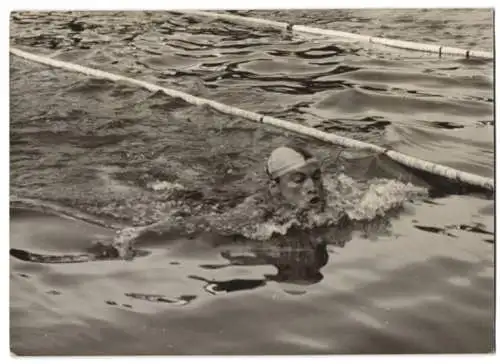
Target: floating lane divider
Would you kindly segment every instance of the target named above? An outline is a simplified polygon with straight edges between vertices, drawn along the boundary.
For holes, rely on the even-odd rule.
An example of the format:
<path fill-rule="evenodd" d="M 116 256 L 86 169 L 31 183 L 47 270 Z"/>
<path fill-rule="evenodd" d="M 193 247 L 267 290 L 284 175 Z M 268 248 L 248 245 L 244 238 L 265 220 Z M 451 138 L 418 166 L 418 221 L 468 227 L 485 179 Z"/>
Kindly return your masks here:
<path fill-rule="evenodd" d="M 179 91 L 119 75 L 66 62 L 43 56 L 30 53 L 11 47 L 9 52 L 21 58 L 65 70 L 108 80 L 124 82 L 138 86 L 154 92 L 161 91 L 169 96 L 179 98 L 193 105 L 206 105 L 222 113 L 240 117 L 256 122 L 270 125 L 337 145 L 351 148 L 368 150 L 384 154 L 405 166 L 447 178 L 454 181 L 480 187 L 494 191 L 494 179 L 484 177 L 408 156 L 399 152 L 368 143 L 328 133 L 306 126 L 234 107 L 211 100 L 198 97 Z"/>
<path fill-rule="evenodd" d="M 396 48 L 434 53 L 441 55 L 456 55 L 468 58 L 477 58 L 494 59 L 494 54 L 490 52 L 475 50 L 469 50 L 441 45 L 434 45 L 377 37 L 326 29 L 317 28 L 300 25 L 296 25 L 291 23 L 281 22 L 258 18 L 230 14 L 191 10 L 177 11 L 171 11 L 177 13 L 202 16 L 228 20 L 240 23 L 246 23 L 254 25 L 263 25 L 277 28 L 288 31 L 306 33 L 334 37 L 346 38 Z"/>

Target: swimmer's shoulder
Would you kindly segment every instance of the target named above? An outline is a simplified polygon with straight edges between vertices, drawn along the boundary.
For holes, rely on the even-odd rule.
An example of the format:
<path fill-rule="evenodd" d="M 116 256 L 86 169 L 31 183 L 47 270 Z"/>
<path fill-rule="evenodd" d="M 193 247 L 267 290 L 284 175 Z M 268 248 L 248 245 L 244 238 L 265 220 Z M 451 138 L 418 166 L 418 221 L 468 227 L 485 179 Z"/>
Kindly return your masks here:
<path fill-rule="evenodd" d="M 265 218 L 270 212 L 272 210 L 269 198 L 266 192 L 259 191 L 248 196 L 240 203 L 224 215 L 231 215 L 232 219 L 237 218 L 242 218 L 252 220 L 261 220 Z"/>

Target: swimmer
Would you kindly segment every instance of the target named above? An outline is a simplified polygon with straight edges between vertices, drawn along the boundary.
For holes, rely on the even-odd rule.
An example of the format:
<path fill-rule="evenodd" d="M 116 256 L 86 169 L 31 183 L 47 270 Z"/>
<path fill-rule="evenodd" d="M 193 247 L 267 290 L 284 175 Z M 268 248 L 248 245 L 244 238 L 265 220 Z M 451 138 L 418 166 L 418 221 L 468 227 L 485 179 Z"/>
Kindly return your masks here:
<path fill-rule="evenodd" d="M 228 240 L 224 237 L 229 237 L 232 243 L 239 241 L 253 241 L 252 246 L 259 240 L 268 247 L 271 240 L 274 247 L 316 251 L 321 244 L 343 244 L 351 239 L 352 232 L 357 229 L 366 230 L 365 224 L 377 217 L 378 205 L 369 198 L 366 202 L 362 196 L 366 191 L 359 190 L 353 195 L 351 189 L 352 179 L 341 178 L 336 180 L 333 190 L 330 181 L 326 190 L 323 178 L 321 163 L 307 150 L 292 146 L 281 146 L 272 151 L 265 165 L 268 181 L 258 192 L 249 196 L 241 203 L 223 213 L 210 212 L 194 216 L 186 215 L 185 206 L 178 210 L 173 210 L 161 221 L 142 227 L 130 227 L 119 230 L 113 239 L 95 240 L 85 254 L 58 256 L 50 256 L 30 253 L 19 249 L 11 249 L 11 254 L 21 260 L 44 263 L 72 263 L 96 260 L 130 259 L 143 255 L 147 252 L 134 248 L 142 237 L 147 241 L 156 237 L 165 240 L 203 235 L 203 240 L 212 242 L 216 246 Z M 374 217 L 366 219 L 365 215 L 358 213 L 357 208 L 363 209 L 369 208 Z M 386 212 L 381 218 L 385 221 L 390 217 Z M 381 199 L 380 203 L 387 204 L 386 199 Z M 336 168 L 340 164 L 335 161 Z"/>
<path fill-rule="evenodd" d="M 129 227 L 118 231 L 112 242 L 106 241 L 94 241 L 88 255 L 80 255 L 74 261 L 118 259 L 131 259 L 141 253 L 134 249 L 134 243 L 140 238 L 147 234 L 160 235 L 163 239 L 168 234 L 172 236 L 187 236 L 207 232 L 212 232 L 222 236 L 228 236 L 241 235 L 248 238 L 260 224 L 270 221 L 281 223 L 306 216 L 323 212 L 326 204 L 326 191 L 324 187 L 320 162 L 309 152 L 303 148 L 291 146 L 282 146 L 277 148 L 270 154 L 265 167 L 270 182 L 261 192 L 248 197 L 239 205 L 225 213 L 217 215 L 184 217 L 179 215 L 174 211 L 171 215 L 160 221 L 143 227 Z M 71 262 L 70 258 L 66 257 L 66 261 Z"/>
<path fill-rule="evenodd" d="M 185 220 L 169 216 L 164 220 L 144 227 L 134 228 L 126 228 L 118 232 L 112 245 L 117 251 L 117 255 L 124 258 L 130 258 L 133 254 L 132 243 L 142 236 L 151 232 L 162 235 L 168 233 L 191 234 L 206 231 L 214 231 L 224 235 L 235 234 L 234 228 L 228 231 L 227 226 L 229 220 L 235 224 L 240 220 L 240 225 L 248 225 L 251 214 L 251 221 L 254 225 L 272 218 L 279 220 L 280 216 L 274 216 L 287 211 L 287 216 L 282 216 L 285 220 L 290 218 L 290 214 L 301 215 L 308 212 L 322 212 L 326 204 L 326 191 L 324 187 L 320 162 L 309 152 L 303 148 L 291 146 L 282 146 L 275 149 L 268 158 L 265 169 L 269 179 L 269 183 L 264 192 L 249 197 L 233 210 L 219 216 L 196 217 Z M 97 244 L 105 249 L 107 255 L 111 255 L 102 243 Z"/>

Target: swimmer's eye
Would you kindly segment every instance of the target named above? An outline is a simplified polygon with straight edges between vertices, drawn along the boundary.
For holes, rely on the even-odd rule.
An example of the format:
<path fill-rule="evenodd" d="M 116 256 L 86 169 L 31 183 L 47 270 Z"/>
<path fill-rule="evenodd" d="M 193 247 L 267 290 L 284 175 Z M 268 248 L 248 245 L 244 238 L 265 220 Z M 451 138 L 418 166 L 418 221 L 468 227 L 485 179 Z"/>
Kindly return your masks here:
<path fill-rule="evenodd" d="M 306 177 L 303 173 L 295 173 L 291 176 L 291 180 L 295 183 L 300 183 L 304 182 L 304 181 Z"/>
<path fill-rule="evenodd" d="M 313 176 L 311 176 L 313 180 L 320 180 L 321 178 L 321 172 L 320 170 L 316 170 L 312 175 Z"/>

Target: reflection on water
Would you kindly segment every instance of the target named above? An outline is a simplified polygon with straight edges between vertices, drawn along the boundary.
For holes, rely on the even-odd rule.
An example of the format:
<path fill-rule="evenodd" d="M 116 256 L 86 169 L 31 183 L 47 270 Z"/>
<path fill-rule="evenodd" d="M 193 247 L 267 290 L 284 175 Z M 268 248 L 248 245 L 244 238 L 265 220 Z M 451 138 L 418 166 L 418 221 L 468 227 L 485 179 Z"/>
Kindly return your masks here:
<path fill-rule="evenodd" d="M 484 351 L 491 346 L 493 290 L 493 246 L 480 241 L 493 227 L 460 223 L 468 214 L 464 207 L 469 206 L 471 211 L 484 210 L 484 201 L 473 199 L 463 201 L 452 198 L 416 206 L 417 210 L 406 217 L 404 212 L 350 229 L 343 229 L 341 235 L 333 235 L 328 244 L 312 244 L 299 231 L 273 241 L 234 244 L 222 241 L 211 243 L 204 239 L 173 242 L 141 242 L 140 248 L 148 254 L 128 262 L 113 260 L 75 264 L 42 264 L 11 259 L 13 289 L 11 296 L 15 331 L 19 337 L 15 348 L 21 353 L 131 353 L 129 338 L 122 342 L 111 340 L 108 347 L 74 334 L 75 328 L 57 328 L 60 322 L 97 319 L 105 321 L 95 327 L 120 327 L 131 338 L 146 340 L 149 344 L 141 349 L 134 346 L 135 353 L 169 353 L 160 344 L 165 340 L 155 336 L 158 328 L 167 327 L 179 336 L 172 341 L 177 346 L 176 353 L 214 352 L 219 353 L 257 352 L 263 343 L 258 339 L 247 341 L 242 348 L 239 339 L 252 333 L 266 336 L 266 353 L 333 353 L 449 352 Z M 54 216 L 38 224 L 33 216 L 24 214 L 12 220 L 12 240 L 27 251 L 36 251 L 57 234 L 65 237 L 65 226 L 71 224 L 73 231 L 85 235 L 83 225 Z M 192 339 L 196 332 L 220 327 L 222 336 L 207 337 L 202 346 L 195 349 L 182 344 L 181 337 Z M 433 224 L 445 209 L 449 215 L 441 229 L 455 233 L 453 237 L 415 228 Z M 55 329 L 35 342 L 28 337 L 48 325 Z M 82 241 L 77 234 L 73 239 L 80 242 L 73 249 L 87 250 L 90 239 Z M 441 339 L 456 331 L 461 337 L 448 342 Z M 350 330 L 358 331 L 356 341 L 348 340 Z M 237 345 L 218 348 L 221 339 Z M 56 345 L 51 341 L 65 332 L 65 338 Z M 304 334 L 304 327 L 313 327 L 316 333 Z M 450 204 L 459 213 L 455 216 L 448 213 Z M 84 297 L 88 306 L 73 305 Z M 136 330 L 149 321 L 147 331 Z M 26 313 L 23 302 L 30 303 L 31 309 Z M 18 318 L 22 311 L 31 321 Z M 51 230 L 43 233 L 42 226 L 51 226 Z M 252 324 L 241 317 L 252 316 Z M 295 335 L 303 338 L 296 342 L 291 338 Z M 189 333 L 182 330 L 183 325 L 190 327 Z M 275 335 L 284 330 L 285 336 Z"/>
<path fill-rule="evenodd" d="M 203 289 L 211 294 L 229 293 L 247 290 L 252 290 L 265 286 L 268 281 L 298 285 L 311 285 L 319 282 L 324 278 L 321 269 L 328 263 L 329 253 L 327 247 L 336 247 L 343 248 L 352 237 L 353 232 L 357 231 L 366 237 L 374 237 L 381 232 L 387 232 L 390 221 L 388 215 L 371 221 L 344 223 L 340 226 L 336 226 L 305 231 L 298 228 L 293 228 L 284 235 L 277 235 L 266 241 L 251 241 L 246 239 L 244 243 L 240 240 L 237 246 L 232 245 L 218 241 L 212 246 L 204 249 L 213 249 L 219 246 L 220 255 L 226 263 L 207 263 L 199 264 L 200 268 L 209 271 L 227 269 L 234 267 L 270 266 L 276 269 L 276 273 L 272 274 L 267 273 L 263 275 L 263 279 L 242 279 L 236 278 L 223 280 L 209 279 L 201 276 L 189 274 L 188 278 L 204 282 Z M 88 254 L 71 254 L 65 255 L 39 254 L 20 249 L 13 248 L 9 250 L 11 256 L 21 261 L 40 264 L 82 263 L 96 261 Z M 180 305 L 186 305 L 197 298 L 197 295 L 181 295 L 175 298 L 169 298 L 162 294 L 134 293 L 126 293 L 125 296 L 144 301 Z M 151 250 L 134 248 L 134 259 L 146 258 L 152 254 Z M 14 215 L 23 218 L 30 215 L 44 217 L 28 210 L 14 211 Z M 116 256 L 109 256 L 105 254 L 100 254 L 98 260 L 103 262 L 120 259 Z M 306 292 L 299 290 L 284 290 L 291 294 L 302 294 Z M 327 242 L 317 242 L 318 233 L 324 237 Z M 64 220 L 54 215 L 49 221 L 59 220 L 64 224 Z M 163 241 L 163 249 L 168 249 L 168 241 Z M 110 305 L 116 305 L 115 301 L 105 301 Z M 142 241 L 141 245 L 149 245 L 148 241 Z M 244 250 L 239 252 L 234 251 L 235 247 Z M 152 246 L 160 246 L 158 242 L 154 242 Z M 182 264 L 178 262 L 171 262 L 175 265 Z M 101 248 L 92 246 L 93 250 Z M 49 292 L 61 293 L 55 290 Z"/>

